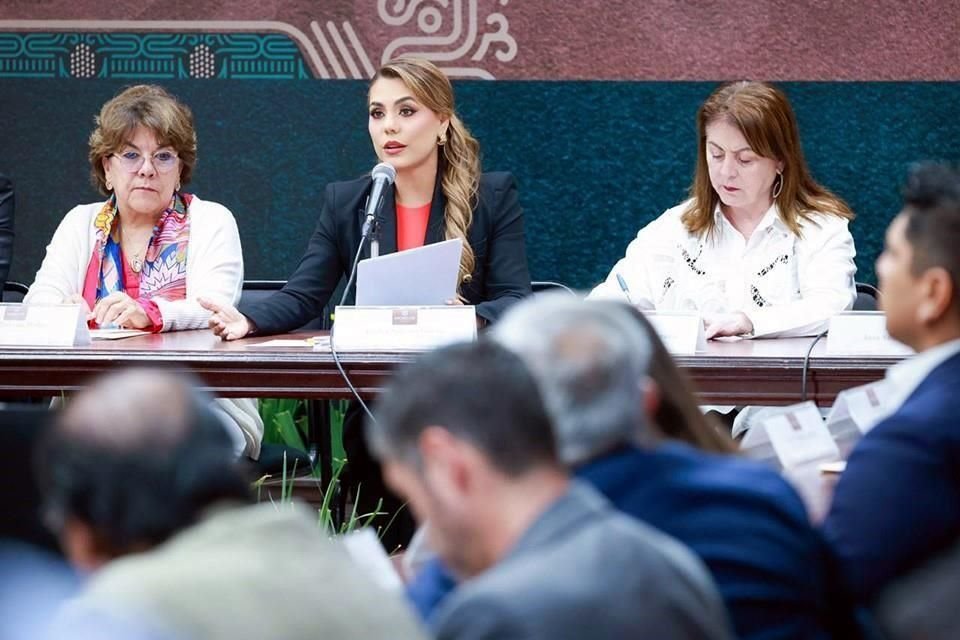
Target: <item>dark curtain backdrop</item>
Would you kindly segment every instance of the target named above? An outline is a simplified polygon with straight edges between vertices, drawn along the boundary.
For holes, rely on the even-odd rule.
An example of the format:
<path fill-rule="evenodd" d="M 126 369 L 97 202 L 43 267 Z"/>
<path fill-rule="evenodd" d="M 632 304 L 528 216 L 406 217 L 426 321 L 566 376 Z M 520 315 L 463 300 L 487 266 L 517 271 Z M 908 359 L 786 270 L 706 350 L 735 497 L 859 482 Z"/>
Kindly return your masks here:
<path fill-rule="evenodd" d="M 559 280 L 579 288 L 588 288 L 604 276 L 639 228 L 685 196 L 696 152 L 694 117 L 698 106 L 715 85 L 709 82 L 583 81 L 457 81 L 460 114 L 481 141 L 485 169 L 510 170 L 519 178 L 532 277 Z M 199 161 L 190 191 L 231 208 L 241 229 L 247 278 L 284 279 L 296 265 L 319 212 L 318 203 L 325 183 L 364 174 L 376 161 L 366 132 L 365 81 L 173 80 L 162 83 L 194 108 L 199 136 Z M 881 248 L 885 228 L 899 208 L 899 186 L 910 163 L 925 159 L 960 161 L 960 82 L 788 82 L 783 84 L 798 114 L 804 150 L 815 177 L 848 201 L 859 217 L 853 224 L 860 280 L 874 281 L 873 264 Z M 98 199 L 89 182 L 86 140 L 100 105 L 128 82 L 109 79 L 42 79 L 6 78 L 0 81 L 0 171 L 13 177 L 17 191 L 17 233 L 11 278 L 30 284 L 57 223 L 73 205 Z"/>

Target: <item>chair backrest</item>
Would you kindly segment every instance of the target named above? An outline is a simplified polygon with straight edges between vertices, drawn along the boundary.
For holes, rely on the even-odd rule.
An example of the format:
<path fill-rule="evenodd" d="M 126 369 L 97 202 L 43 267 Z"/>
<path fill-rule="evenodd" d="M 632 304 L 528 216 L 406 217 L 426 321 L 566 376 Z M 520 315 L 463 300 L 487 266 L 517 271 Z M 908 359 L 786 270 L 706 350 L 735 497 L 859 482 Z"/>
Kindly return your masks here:
<path fill-rule="evenodd" d="M 574 291 L 568 286 L 556 281 L 532 281 L 531 284 L 532 290 L 534 294 L 556 290 L 565 292 L 571 295 L 576 295 Z"/>
<path fill-rule="evenodd" d="M 857 296 L 852 310 L 859 311 L 874 311 L 878 309 L 880 292 L 875 286 L 866 283 L 859 282 L 855 283 Z"/>
<path fill-rule="evenodd" d="M 265 301 L 277 291 L 283 288 L 287 281 L 281 280 L 245 280 L 242 287 L 242 293 L 238 308 L 241 313 L 251 305 Z M 329 314 L 326 307 L 321 316 L 312 320 L 298 329 L 317 331 L 330 329 Z"/>
<path fill-rule="evenodd" d="M 15 281 L 8 281 L 4 283 L 2 294 L 2 302 L 13 303 L 18 303 L 22 301 L 29 289 L 28 285 Z"/>

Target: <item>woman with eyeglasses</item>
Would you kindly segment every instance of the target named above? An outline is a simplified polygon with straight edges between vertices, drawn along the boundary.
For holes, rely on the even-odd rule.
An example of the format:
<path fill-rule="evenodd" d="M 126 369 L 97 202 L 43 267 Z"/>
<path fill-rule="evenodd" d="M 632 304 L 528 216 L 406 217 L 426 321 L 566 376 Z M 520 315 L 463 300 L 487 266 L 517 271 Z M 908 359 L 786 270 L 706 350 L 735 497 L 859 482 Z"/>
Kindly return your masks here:
<path fill-rule="evenodd" d="M 198 296 L 236 305 L 241 293 L 243 277 L 242 249 L 236 223 L 229 209 L 182 190 L 190 180 L 197 157 L 196 134 L 190 109 L 160 87 L 153 85 L 137 85 L 124 90 L 103 105 L 89 140 L 89 157 L 93 183 L 107 200 L 74 207 L 63 219 L 48 246 L 46 255 L 24 302 L 33 304 L 78 302 L 86 306 L 91 328 L 122 327 L 154 332 L 206 328 L 210 313 L 197 303 Z M 243 439 L 237 438 L 238 449 L 256 458 L 263 427 L 252 401 L 219 401 L 219 406 L 239 424 Z"/>

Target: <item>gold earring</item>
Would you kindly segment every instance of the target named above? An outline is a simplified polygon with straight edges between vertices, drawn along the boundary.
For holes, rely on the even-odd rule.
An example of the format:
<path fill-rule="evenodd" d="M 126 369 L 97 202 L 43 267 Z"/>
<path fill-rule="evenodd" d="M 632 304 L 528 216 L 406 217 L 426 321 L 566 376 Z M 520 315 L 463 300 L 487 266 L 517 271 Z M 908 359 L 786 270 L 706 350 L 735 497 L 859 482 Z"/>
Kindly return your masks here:
<path fill-rule="evenodd" d="M 446 137 L 446 132 L 444 131 L 438 135 L 438 139 L 437 142 L 438 146 L 444 146 L 447 140 Z"/>
<path fill-rule="evenodd" d="M 108 191 L 112 191 L 113 189 L 112 183 L 108 180 L 106 181 L 105 182 L 105 186 Z"/>

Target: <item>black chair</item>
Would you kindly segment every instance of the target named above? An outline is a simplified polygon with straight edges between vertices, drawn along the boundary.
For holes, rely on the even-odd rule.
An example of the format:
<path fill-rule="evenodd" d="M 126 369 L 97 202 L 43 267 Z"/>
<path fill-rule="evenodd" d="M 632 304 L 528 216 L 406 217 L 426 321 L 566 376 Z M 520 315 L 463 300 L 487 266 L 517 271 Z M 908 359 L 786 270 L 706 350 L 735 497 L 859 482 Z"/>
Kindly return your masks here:
<path fill-rule="evenodd" d="M 878 289 L 872 285 L 860 282 L 855 283 L 857 296 L 853 306 L 853 311 L 874 311 L 878 310 L 880 293 Z"/>
<path fill-rule="evenodd" d="M 22 283 L 15 281 L 8 281 L 4 283 L 2 294 L 2 302 L 9 303 L 17 303 L 21 302 L 29 290 L 28 286 Z"/>
<path fill-rule="evenodd" d="M 531 281 L 531 287 L 534 294 L 552 291 L 564 291 L 572 296 L 577 294 L 568 286 L 556 281 Z"/>

